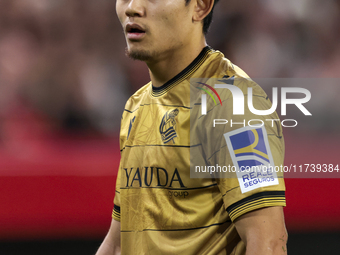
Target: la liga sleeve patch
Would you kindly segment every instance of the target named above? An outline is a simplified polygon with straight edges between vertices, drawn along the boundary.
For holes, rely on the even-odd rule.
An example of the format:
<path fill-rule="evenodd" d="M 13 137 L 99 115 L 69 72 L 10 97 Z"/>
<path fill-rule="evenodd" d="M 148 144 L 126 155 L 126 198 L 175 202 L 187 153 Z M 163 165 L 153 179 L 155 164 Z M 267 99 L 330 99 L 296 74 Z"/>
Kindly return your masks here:
<path fill-rule="evenodd" d="M 253 127 L 247 126 L 224 134 L 225 139 L 229 150 L 232 161 L 236 169 L 236 172 L 242 194 L 259 188 L 260 188 L 279 184 L 272 155 L 269 144 L 266 130 L 264 126 L 260 127 Z"/>

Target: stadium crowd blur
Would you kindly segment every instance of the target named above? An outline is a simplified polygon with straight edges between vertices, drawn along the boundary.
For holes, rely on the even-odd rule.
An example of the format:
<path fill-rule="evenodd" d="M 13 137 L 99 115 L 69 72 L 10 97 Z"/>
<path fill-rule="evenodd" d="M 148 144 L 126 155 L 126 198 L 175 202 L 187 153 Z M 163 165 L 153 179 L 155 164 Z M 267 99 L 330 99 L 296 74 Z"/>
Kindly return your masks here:
<path fill-rule="evenodd" d="M 47 139 L 54 135 L 82 135 L 117 136 L 122 112 L 125 102 L 130 95 L 150 79 L 145 63 L 128 59 L 124 54 L 125 42 L 121 26 L 116 16 L 114 0 L 0 0 L 0 148 L 27 139 Z M 253 78 L 335 78 L 340 76 L 340 0 L 291 0 L 277 1 L 273 0 L 221 1 L 215 11 L 213 24 L 208 37 L 208 42 L 213 48 L 221 50 L 231 61 L 241 67 Z M 319 93 L 324 96 L 313 99 L 322 101 L 324 115 L 339 114 L 340 107 L 331 106 L 339 103 L 337 97 L 340 93 L 340 86 L 325 86 L 321 84 L 313 88 L 314 94 Z"/>

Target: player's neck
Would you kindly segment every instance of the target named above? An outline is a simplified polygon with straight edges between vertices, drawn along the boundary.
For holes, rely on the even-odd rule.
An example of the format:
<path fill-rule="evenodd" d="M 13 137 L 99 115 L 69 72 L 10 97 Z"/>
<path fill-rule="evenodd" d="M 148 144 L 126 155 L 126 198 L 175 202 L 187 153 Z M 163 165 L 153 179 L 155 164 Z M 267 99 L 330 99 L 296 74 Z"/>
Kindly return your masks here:
<path fill-rule="evenodd" d="M 207 44 L 206 44 L 205 40 L 200 43 L 195 43 L 195 45 L 189 45 L 185 47 L 182 47 L 156 62 L 147 63 L 149 70 L 151 80 L 154 87 L 160 87 L 179 73 L 183 70 L 199 55 L 202 50 Z"/>

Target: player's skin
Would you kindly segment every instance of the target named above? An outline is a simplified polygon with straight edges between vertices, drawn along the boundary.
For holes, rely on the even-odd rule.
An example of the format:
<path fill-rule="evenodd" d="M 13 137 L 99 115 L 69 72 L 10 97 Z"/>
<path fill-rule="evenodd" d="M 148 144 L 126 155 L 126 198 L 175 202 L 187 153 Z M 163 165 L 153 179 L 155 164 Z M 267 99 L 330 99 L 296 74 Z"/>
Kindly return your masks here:
<path fill-rule="evenodd" d="M 199 54 L 203 48 L 207 45 L 204 34 L 202 30 L 202 20 L 208 15 L 212 8 L 213 4 L 213 0 L 192 0 L 186 7 L 185 0 L 117 0 L 116 5 L 116 9 L 118 17 L 123 27 L 127 44 L 127 54 L 133 58 L 145 61 L 149 69 L 150 76 L 153 86 L 159 87 L 172 78 L 188 66 Z M 234 223 L 237 230 L 241 238 L 246 245 L 246 255 L 282 255 L 287 254 L 286 242 L 288 237 L 284 221 L 283 211 L 282 207 L 268 207 L 246 213 L 238 218 Z M 96 255 L 113 255 L 120 254 L 120 223 L 113 219 L 108 233 L 100 247 Z"/>
<path fill-rule="evenodd" d="M 120 222 L 116 221 L 117 220 L 112 219 L 111 223 L 110 228 L 104 240 L 98 250 L 96 254 L 97 255 L 119 255 L 121 254 L 120 241 Z"/>

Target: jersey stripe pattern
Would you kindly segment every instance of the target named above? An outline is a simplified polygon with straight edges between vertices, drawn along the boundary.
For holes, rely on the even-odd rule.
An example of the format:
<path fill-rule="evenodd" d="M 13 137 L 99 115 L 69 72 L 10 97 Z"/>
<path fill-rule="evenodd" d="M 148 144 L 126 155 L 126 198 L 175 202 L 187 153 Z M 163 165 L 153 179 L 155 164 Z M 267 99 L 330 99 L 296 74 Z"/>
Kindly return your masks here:
<path fill-rule="evenodd" d="M 248 77 L 241 69 L 234 65 L 219 52 L 207 46 L 188 67 L 161 87 L 155 88 L 149 83 L 137 91 L 127 102 L 122 117 L 120 137 L 121 160 L 116 183 L 116 194 L 114 200 L 113 219 L 121 222 L 121 253 L 138 255 L 147 254 L 182 254 L 189 255 L 200 254 L 223 255 L 229 254 L 238 255 L 245 254 L 245 247 L 236 230 L 233 221 L 245 213 L 260 208 L 271 206 L 285 206 L 285 183 L 281 177 L 278 185 L 263 187 L 245 193 L 241 192 L 237 179 L 190 178 L 190 152 L 202 153 L 203 149 L 199 142 L 194 146 L 190 140 L 190 112 L 192 108 L 190 104 L 190 78 L 201 77 L 221 78 L 226 77 Z M 281 129 L 277 127 L 273 129 L 268 128 L 267 131 L 275 164 L 282 164 L 284 147 Z M 218 149 L 204 152 L 212 163 L 232 164 L 225 141 Z M 261 89 L 259 100 L 267 100 Z"/>

